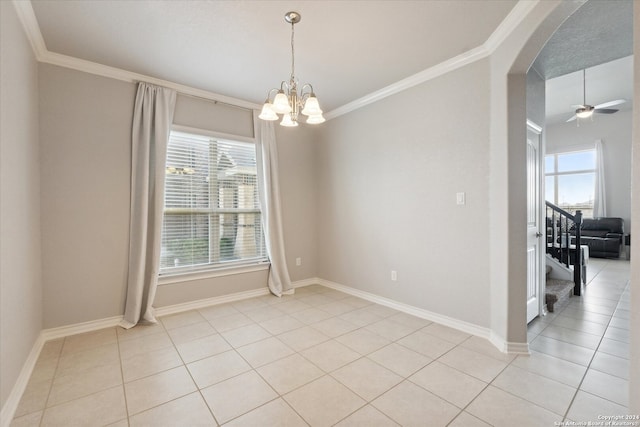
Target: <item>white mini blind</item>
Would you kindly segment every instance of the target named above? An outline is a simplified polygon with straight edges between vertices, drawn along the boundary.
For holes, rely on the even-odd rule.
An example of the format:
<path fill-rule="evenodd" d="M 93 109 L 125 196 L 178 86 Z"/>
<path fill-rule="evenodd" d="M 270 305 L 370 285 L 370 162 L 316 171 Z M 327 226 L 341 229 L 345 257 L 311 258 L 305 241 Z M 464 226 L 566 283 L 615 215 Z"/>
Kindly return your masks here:
<path fill-rule="evenodd" d="M 230 266 L 236 264 L 255 263 L 267 260 L 262 226 L 258 192 L 256 154 L 255 145 L 251 143 L 223 140 L 175 131 L 170 134 L 167 152 L 164 216 L 162 234 L 161 266 L 160 273 L 176 273 Z"/>

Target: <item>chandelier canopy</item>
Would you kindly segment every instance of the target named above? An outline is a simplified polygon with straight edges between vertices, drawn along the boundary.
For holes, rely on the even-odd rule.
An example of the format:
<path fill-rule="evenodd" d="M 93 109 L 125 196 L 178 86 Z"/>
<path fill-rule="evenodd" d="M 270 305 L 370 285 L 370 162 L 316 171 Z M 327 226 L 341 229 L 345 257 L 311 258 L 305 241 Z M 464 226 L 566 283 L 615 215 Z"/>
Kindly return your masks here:
<path fill-rule="evenodd" d="M 303 84 L 298 94 L 298 82 L 295 76 L 294 26 L 297 23 L 301 21 L 301 16 L 298 12 L 292 11 L 285 14 L 284 18 L 286 22 L 291 24 L 291 73 L 289 81 L 282 81 L 279 89 L 275 88 L 270 90 L 261 111 L 259 118 L 263 120 L 272 121 L 279 120 L 278 113 L 283 115 L 280 125 L 284 126 L 293 127 L 298 126 L 298 119 L 300 113 L 308 117 L 305 123 L 314 124 L 324 123 L 325 119 L 322 114 L 319 104 L 311 84 Z"/>

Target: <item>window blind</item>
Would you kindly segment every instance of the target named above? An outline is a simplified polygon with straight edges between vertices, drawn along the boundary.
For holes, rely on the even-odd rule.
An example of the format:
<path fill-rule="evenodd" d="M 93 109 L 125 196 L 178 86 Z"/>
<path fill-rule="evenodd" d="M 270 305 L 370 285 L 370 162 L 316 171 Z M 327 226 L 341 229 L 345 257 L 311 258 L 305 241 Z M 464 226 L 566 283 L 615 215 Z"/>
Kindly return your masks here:
<path fill-rule="evenodd" d="M 204 136 L 172 131 L 170 135 L 167 152 L 165 184 L 165 201 L 162 234 L 160 273 L 176 273 L 204 269 L 211 269 L 266 260 L 266 255 L 258 193 L 257 172 L 255 144 L 250 143 L 216 139 Z"/>

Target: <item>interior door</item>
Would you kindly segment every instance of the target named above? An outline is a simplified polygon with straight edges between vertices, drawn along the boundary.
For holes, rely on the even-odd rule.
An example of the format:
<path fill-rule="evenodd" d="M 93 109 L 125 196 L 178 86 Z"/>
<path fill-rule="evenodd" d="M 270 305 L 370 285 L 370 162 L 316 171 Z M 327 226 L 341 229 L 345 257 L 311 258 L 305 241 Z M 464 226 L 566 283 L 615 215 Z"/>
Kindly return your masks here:
<path fill-rule="evenodd" d="M 541 133 L 542 129 L 533 122 L 527 121 L 526 173 L 527 177 L 527 324 L 541 313 L 541 309 L 544 298 L 544 284 L 541 273 L 542 255 L 540 251 L 542 234 L 540 224 L 541 201 L 540 197 L 541 157 Z"/>

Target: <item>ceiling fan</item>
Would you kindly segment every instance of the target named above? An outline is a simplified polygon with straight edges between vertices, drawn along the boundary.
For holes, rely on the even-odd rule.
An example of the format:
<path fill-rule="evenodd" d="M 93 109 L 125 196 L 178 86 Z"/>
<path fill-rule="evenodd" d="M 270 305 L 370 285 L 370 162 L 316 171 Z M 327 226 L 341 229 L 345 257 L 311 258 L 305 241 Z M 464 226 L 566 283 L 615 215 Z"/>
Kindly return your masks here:
<path fill-rule="evenodd" d="M 586 118 L 591 117 L 593 113 L 604 114 L 611 114 L 620 110 L 608 108 L 625 103 L 626 99 L 619 99 L 610 101 L 593 106 L 586 103 L 586 70 L 583 70 L 583 105 L 573 105 L 572 107 L 576 108 L 575 114 L 566 121 L 569 122 L 576 120 L 578 118 Z"/>

